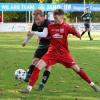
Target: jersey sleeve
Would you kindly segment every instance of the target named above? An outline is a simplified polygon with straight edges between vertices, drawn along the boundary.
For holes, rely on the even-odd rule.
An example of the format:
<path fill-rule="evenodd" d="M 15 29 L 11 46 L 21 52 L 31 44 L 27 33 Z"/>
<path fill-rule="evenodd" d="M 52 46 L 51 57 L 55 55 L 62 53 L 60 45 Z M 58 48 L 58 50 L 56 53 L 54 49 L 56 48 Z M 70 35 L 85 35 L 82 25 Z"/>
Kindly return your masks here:
<path fill-rule="evenodd" d="M 80 38 L 81 36 L 79 32 L 77 31 L 73 25 L 69 25 L 69 34 L 75 35 L 76 37 Z"/>

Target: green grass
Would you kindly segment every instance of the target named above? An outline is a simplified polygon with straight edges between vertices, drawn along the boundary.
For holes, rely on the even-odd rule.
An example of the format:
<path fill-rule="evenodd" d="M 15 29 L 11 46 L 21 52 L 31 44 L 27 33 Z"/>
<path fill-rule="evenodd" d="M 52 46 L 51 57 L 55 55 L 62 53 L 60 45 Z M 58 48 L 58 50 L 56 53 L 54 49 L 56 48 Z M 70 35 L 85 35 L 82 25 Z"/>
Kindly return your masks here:
<path fill-rule="evenodd" d="M 39 84 L 40 83 L 43 72 L 43 69 L 40 75 L 39 79 L 33 90 L 30 94 L 21 94 L 17 92 L 18 89 L 26 87 L 28 85 L 25 83 L 21 83 L 14 79 L 14 71 L 18 68 L 23 68 L 27 69 L 28 65 L 31 64 L 33 54 L 37 47 L 37 38 L 35 37 L 31 40 L 29 44 L 24 48 L 21 47 L 21 43 L 25 35 L 25 33 L 0 33 L 0 100 L 100 100 L 100 93 L 97 93 L 93 91 L 89 85 L 85 82 L 77 75 L 70 69 L 65 69 L 62 65 L 58 64 L 57 64 L 53 66 L 50 78 L 43 92 L 39 92 L 37 89 Z M 82 68 L 91 76 L 96 83 L 100 86 L 100 35 L 95 35 L 97 33 L 94 33 L 94 37 L 94 41 L 89 41 L 88 37 L 86 36 L 83 37 L 82 41 L 81 41 L 74 37 L 70 36 L 69 41 L 69 45 L 71 52 L 74 57 L 76 61 L 80 66 Z"/>

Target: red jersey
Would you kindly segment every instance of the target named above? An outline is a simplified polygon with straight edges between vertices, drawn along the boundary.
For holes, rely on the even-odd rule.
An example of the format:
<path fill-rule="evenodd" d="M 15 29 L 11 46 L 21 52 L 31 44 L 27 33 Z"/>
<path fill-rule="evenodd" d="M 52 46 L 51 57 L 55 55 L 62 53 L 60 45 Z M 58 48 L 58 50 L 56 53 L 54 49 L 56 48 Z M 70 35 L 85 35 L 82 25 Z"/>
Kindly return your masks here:
<path fill-rule="evenodd" d="M 54 49 L 60 52 L 63 52 L 61 51 L 65 52 L 67 49 L 67 52 L 69 52 L 68 45 L 68 41 L 67 37 L 68 39 L 68 34 L 72 34 L 79 38 L 81 37 L 79 33 L 79 32 L 76 31 L 74 27 L 69 25 L 70 24 L 64 23 L 60 24 L 50 24 L 48 28 L 48 31 L 50 32 L 48 32 L 51 38 L 50 48 L 48 49 L 52 48 L 50 49 Z"/>
<path fill-rule="evenodd" d="M 50 66 L 54 64 L 59 63 L 63 64 L 65 66 L 70 68 L 71 67 L 75 64 L 76 64 L 76 63 L 70 53 L 68 47 L 68 42 L 67 37 L 68 39 L 68 34 L 72 34 L 78 37 L 80 37 L 80 34 L 74 29 L 76 28 L 74 28 L 68 24 L 64 23 L 60 24 L 50 24 L 48 28 L 49 35 L 51 39 L 49 48 L 47 52 L 42 58 L 42 60 L 44 60 L 48 67 L 49 66 Z"/>

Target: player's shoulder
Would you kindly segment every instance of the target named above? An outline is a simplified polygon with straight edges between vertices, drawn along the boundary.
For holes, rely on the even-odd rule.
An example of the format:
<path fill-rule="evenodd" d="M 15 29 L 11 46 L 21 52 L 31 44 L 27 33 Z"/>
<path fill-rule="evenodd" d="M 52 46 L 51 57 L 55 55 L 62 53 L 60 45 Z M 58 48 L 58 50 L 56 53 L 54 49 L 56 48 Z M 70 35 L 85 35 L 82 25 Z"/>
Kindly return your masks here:
<path fill-rule="evenodd" d="M 67 30 L 70 30 L 75 29 L 75 26 L 71 23 L 66 23 L 65 26 Z"/>
<path fill-rule="evenodd" d="M 65 22 L 64 21 L 64 26 L 68 28 L 69 27 L 71 27 L 71 23 Z"/>

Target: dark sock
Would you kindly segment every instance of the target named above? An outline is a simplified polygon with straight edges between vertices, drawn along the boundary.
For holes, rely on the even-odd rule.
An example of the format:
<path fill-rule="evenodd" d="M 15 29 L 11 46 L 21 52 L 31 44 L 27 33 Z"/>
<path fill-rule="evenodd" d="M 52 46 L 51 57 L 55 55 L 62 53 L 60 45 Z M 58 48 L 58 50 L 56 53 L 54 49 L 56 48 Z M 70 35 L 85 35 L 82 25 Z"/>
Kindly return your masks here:
<path fill-rule="evenodd" d="M 81 35 L 81 38 L 83 36 L 85 32 L 83 31 Z"/>
<path fill-rule="evenodd" d="M 90 31 L 88 31 L 88 35 L 90 39 L 91 41 L 92 39 L 92 38 L 90 34 Z"/>
<path fill-rule="evenodd" d="M 42 84 L 46 84 L 50 75 L 50 72 L 48 71 L 44 71 L 43 77 L 42 80 Z"/>
<path fill-rule="evenodd" d="M 29 66 L 29 70 L 28 68 L 26 79 L 23 81 L 28 82 L 29 81 L 29 77 L 30 78 L 35 67 L 36 66 L 32 64 Z"/>
<path fill-rule="evenodd" d="M 29 67 L 29 70 L 26 72 L 31 75 L 35 67 L 35 65 L 31 64 Z"/>

